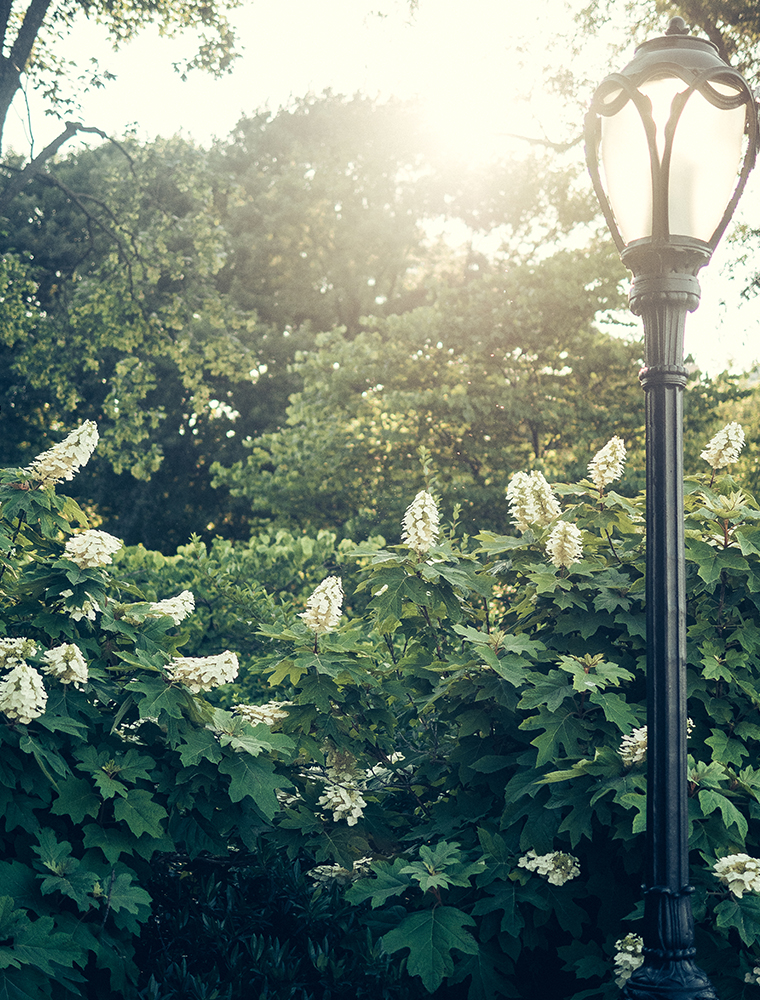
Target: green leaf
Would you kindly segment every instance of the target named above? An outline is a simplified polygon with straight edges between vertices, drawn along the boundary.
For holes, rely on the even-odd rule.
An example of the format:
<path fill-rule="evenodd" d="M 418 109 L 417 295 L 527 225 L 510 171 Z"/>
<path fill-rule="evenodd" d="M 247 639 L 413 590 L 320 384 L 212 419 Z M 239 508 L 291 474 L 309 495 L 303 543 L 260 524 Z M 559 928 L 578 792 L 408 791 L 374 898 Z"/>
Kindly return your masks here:
<path fill-rule="evenodd" d="M 83 826 L 83 842 L 85 849 L 99 848 L 108 864 L 114 864 L 122 854 L 130 854 L 135 851 L 137 839 L 129 830 L 122 827 L 114 827 L 104 828 L 94 823 Z"/>
<path fill-rule="evenodd" d="M 742 839 L 746 837 L 748 830 L 748 821 L 730 800 L 718 792 L 710 789 L 702 789 L 698 794 L 700 805 L 705 816 L 719 808 L 724 823 L 727 828 L 733 824 L 737 826 Z"/>
<path fill-rule="evenodd" d="M 257 756 L 263 751 L 281 751 L 289 754 L 295 746 L 292 740 L 280 733 L 273 733 L 268 725 L 261 723 L 252 725 L 239 716 L 234 715 L 221 709 L 214 709 L 212 713 L 212 723 L 207 727 L 217 734 L 221 747 L 230 746 L 235 750 Z"/>
<path fill-rule="evenodd" d="M 628 704 L 624 697 L 614 692 L 592 691 L 589 695 L 589 701 L 601 707 L 606 719 L 614 724 L 622 733 L 627 733 L 637 726 L 638 721 L 635 712 Z"/>
<path fill-rule="evenodd" d="M 488 895 L 477 900 L 472 909 L 474 915 L 486 915 L 499 910 L 503 911 L 500 927 L 501 931 L 517 940 L 525 927 L 525 920 L 519 906 L 519 901 L 524 898 L 527 890 L 529 896 L 536 894 L 531 891 L 521 887 L 519 882 L 513 881 L 508 877 L 509 872 L 504 872 L 501 877 L 491 883 L 487 889 Z M 514 868 L 514 859 L 510 867 Z M 542 899 L 540 905 L 545 906 Z"/>
<path fill-rule="evenodd" d="M 720 902 L 715 911 L 717 927 L 728 929 L 735 928 L 746 945 L 752 947 L 760 938 L 760 898 L 751 894 L 746 894 L 739 899 L 733 898 Z"/>
<path fill-rule="evenodd" d="M 95 904 L 91 894 L 94 886 L 98 879 L 96 875 L 82 866 L 80 862 L 73 858 L 69 860 L 69 865 L 64 872 L 48 876 L 41 881 L 41 893 L 45 895 L 55 892 L 59 892 L 75 901 L 80 911 L 87 911 Z"/>
<path fill-rule="evenodd" d="M 175 719 L 181 719 L 183 714 L 183 707 L 188 706 L 191 694 L 178 686 L 169 686 L 161 676 L 144 680 L 134 679 L 127 684 L 131 693 L 140 692 L 146 696 L 141 699 L 136 698 L 141 719 L 150 718 L 159 718 L 163 712 Z"/>
<path fill-rule="evenodd" d="M 139 923 L 145 921 L 150 914 L 151 896 L 146 890 L 135 884 L 131 872 L 121 872 L 114 878 L 100 887 L 110 910 L 115 916 L 115 922 L 117 926 L 122 926 L 134 933 L 139 933 Z"/>
<path fill-rule="evenodd" d="M 51 916 L 43 916 L 33 922 L 22 924 L 14 936 L 12 952 L 14 966 L 29 965 L 54 978 L 59 974 L 59 967 L 71 967 L 76 959 L 84 965 L 79 949 L 72 947 L 72 939 L 68 934 L 55 930 L 55 922 Z M 6 958 L 10 949 L 3 945 L 0 949 L 0 961 Z"/>
<path fill-rule="evenodd" d="M 47 1000 L 50 996 L 50 978 L 27 965 L 22 967 L 0 969 L 0 1000 Z M 0 966 L 2 966 L 5 957 L 11 954 L 12 949 L 3 947 L 0 950 Z M 60 986 L 60 972 L 57 977 Z"/>
<path fill-rule="evenodd" d="M 475 924 L 474 919 L 455 907 L 438 906 L 433 909 L 414 913 L 404 917 L 399 926 L 382 936 L 383 945 L 388 954 L 406 948 L 410 949 L 406 967 L 410 973 L 420 977 L 427 991 L 432 994 L 440 985 L 444 978 L 451 975 L 455 968 L 451 953 L 455 949 L 471 956 L 478 952 L 478 943 L 465 928 Z"/>
<path fill-rule="evenodd" d="M 11 897 L 17 906 L 30 910 L 35 910 L 39 904 L 38 880 L 34 871 L 27 865 L 19 861 L 0 862 L 0 895 Z"/>
<path fill-rule="evenodd" d="M 551 712 L 542 706 L 540 713 L 524 721 L 519 728 L 524 730 L 543 729 L 543 733 L 530 742 L 539 750 L 535 766 L 539 767 L 548 762 L 561 759 L 560 749 L 564 749 L 566 758 L 582 758 L 585 751 L 584 743 L 588 736 L 587 730 L 572 712 Z"/>
<path fill-rule="evenodd" d="M 568 683 L 568 679 L 565 674 L 558 670 L 552 670 L 546 675 L 542 675 L 536 672 L 529 675 L 530 686 L 524 693 L 518 705 L 520 709 L 527 710 L 541 706 L 545 706 L 550 713 L 555 711 L 562 705 L 566 698 L 573 698 L 575 693 L 572 684 Z"/>
<path fill-rule="evenodd" d="M 116 799 L 114 805 L 114 816 L 117 821 L 125 822 L 136 837 L 140 837 L 144 832 L 153 837 L 161 838 L 164 834 L 163 821 L 167 816 L 167 812 L 159 803 L 155 802 L 150 792 L 144 789 L 130 789 L 126 797 Z"/>
<path fill-rule="evenodd" d="M 730 738 L 726 732 L 720 729 L 712 729 L 712 735 L 704 740 L 713 750 L 713 760 L 728 765 L 735 765 L 742 768 L 744 758 L 749 755 L 749 751 L 741 741 Z"/>
<path fill-rule="evenodd" d="M 296 665 L 290 658 L 279 661 L 269 676 L 269 682 L 270 686 L 280 686 L 287 678 L 292 685 L 297 685 L 303 675 L 308 671 L 306 667 Z"/>
<path fill-rule="evenodd" d="M 31 753 L 35 758 L 42 772 L 58 791 L 59 785 L 53 776 L 53 771 L 63 778 L 71 773 L 69 766 L 56 750 L 44 746 L 28 734 L 24 733 L 19 742 L 19 747 L 23 753 Z"/>
<path fill-rule="evenodd" d="M 488 886 L 491 882 L 501 879 L 507 879 L 514 868 L 515 862 L 514 853 L 510 851 L 504 838 L 498 834 L 493 834 L 480 826 L 477 831 L 480 844 L 486 863 L 486 867 L 478 876 L 476 884 L 480 887 Z"/>
<path fill-rule="evenodd" d="M 717 556 L 716 549 L 705 542 L 694 538 L 685 538 L 686 559 L 697 563 L 699 576 L 706 584 L 711 585 L 719 581 L 721 569 Z"/>
<path fill-rule="evenodd" d="M 230 776 L 229 797 L 232 802 L 238 802 L 248 795 L 267 819 L 271 819 L 280 808 L 274 793 L 276 789 L 290 784 L 289 779 L 274 773 L 274 766 L 268 759 L 256 758 L 248 754 L 236 754 L 223 760 L 219 763 L 219 772 Z"/>
<path fill-rule="evenodd" d="M 183 734 L 183 741 L 178 748 L 182 765 L 188 767 L 199 764 L 201 760 L 208 760 L 212 763 L 217 763 L 223 758 L 224 754 L 214 734 L 209 729 L 196 729 Z"/>
<path fill-rule="evenodd" d="M 49 870 L 58 874 L 70 870 L 79 863 L 71 857 L 72 847 L 70 843 L 66 841 L 58 842 L 54 832 L 48 827 L 40 829 L 37 836 L 38 844 L 32 844 L 32 850 L 38 855 L 43 866 Z"/>
<path fill-rule="evenodd" d="M 361 879 L 350 886 L 345 894 L 345 898 L 355 905 L 368 899 L 372 899 L 372 907 L 376 908 L 392 896 L 399 895 L 409 889 L 412 883 L 410 877 L 404 874 L 405 860 L 397 857 L 391 865 L 381 861 L 372 862 L 371 868 L 375 873 L 375 878 Z"/>
<path fill-rule="evenodd" d="M 25 911 L 15 907 L 14 899 L 9 896 L 5 895 L 0 897 L 0 941 L 13 936 L 14 932 L 21 922 L 26 922 L 28 918 Z"/>
<path fill-rule="evenodd" d="M 506 756 L 490 755 L 485 755 L 477 760 L 469 764 L 472 769 L 480 773 L 492 773 L 507 768 L 512 763 L 512 759 Z"/>
<path fill-rule="evenodd" d="M 87 780 L 73 777 L 58 783 L 58 796 L 51 806 L 51 812 L 56 815 L 69 816 L 74 823 L 80 824 L 86 816 L 96 817 L 101 804 L 101 800 Z"/>
<path fill-rule="evenodd" d="M 739 543 L 742 555 L 760 555 L 760 527 L 745 526 L 735 529 L 734 536 Z"/>

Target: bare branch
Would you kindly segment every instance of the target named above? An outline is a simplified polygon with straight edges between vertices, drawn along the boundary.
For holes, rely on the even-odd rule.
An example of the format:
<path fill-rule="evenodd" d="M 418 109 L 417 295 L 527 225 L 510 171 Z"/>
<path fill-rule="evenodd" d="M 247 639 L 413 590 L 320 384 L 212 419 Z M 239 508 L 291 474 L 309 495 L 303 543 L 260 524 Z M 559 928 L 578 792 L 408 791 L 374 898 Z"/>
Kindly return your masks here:
<path fill-rule="evenodd" d="M 133 161 L 126 149 L 100 129 L 92 126 L 85 126 L 79 123 L 67 122 L 64 131 L 51 142 L 35 157 L 13 176 L 0 195 L 0 213 L 6 210 L 10 203 L 33 178 L 41 176 L 49 177 L 41 168 L 70 139 L 78 133 L 83 132 L 96 134 L 105 140 L 111 142 L 124 153 L 132 167 Z M 2 165 L 3 169 L 8 169 L 7 165 Z"/>
<path fill-rule="evenodd" d="M 499 134 L 506 137 L 520 140 L 531 144 L 544 146 L 555 150 L 559 152 L 564 152 L 581 142 L 584 139 L 582 134 L 570 141 L 562 143 L 555 142 L 545 138 L 537 138 L 509 132 Z"/>

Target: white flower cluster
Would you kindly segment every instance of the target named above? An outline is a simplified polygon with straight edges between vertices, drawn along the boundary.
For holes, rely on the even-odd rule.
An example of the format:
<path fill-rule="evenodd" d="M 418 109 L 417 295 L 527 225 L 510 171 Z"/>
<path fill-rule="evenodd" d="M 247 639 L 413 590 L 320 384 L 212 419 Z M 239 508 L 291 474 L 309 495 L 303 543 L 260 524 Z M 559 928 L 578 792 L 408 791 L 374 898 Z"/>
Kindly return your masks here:
<path fill-rule="evenodd" d="M 151 603 L 149 614 L 152 616 L 165 615 L 171 617 L 175 625 L 179 624 L 195 610 L 195 602 L 194 595 L 189 591 L 185 590 L 175 597 L 163 600 L 159 602 Z"/>
<path fill-rule="evenodd" d="M 348 826 L 354 826 L 362 816 L 366 803 L 357 784 L 343 777 L 337 780 L 329 782 L 318 800 L 318 805 L 333 813 L 333 822 L 339 822 L 344 817 Z"/>
<path fill-rule="evenodd" d="M 336 576 L 329 576 L 319 584 L 307 601 L 306 610 L 298 615 L 304 620 L 305 624 L 318 635 L 335 630 L 340 622 L 342 611 L 343 591 L 340 579 Z"/>
<path fill-rule="evenodd" d="M 425 554 L 437 542 L 439 531 L 439 514 L 435 500 L 429 492 L 421 489 L 405 512 L 402 522 L 402 541 L 419 555 Z"/>
<path fill-rule="evenodd" d="M 53 485 L 64 480 L 71 480 L 81 467 L 87 463 L 98 442 L 98 432 L 96 424 L 92 421 L 88 420 L 68 435 L 65 439 L 35 458 L 27 471 L 43 486 Z"/>
<path fill-rule="evenodd" d="M 372 859 L 369 855 L 354 862 L 350 870 L 338 864 L 317 866 L 306 873 L 314 881 L 321 884 L 336 881 L 342 884 L 346 884 L 359 878 L 366 877 L 372 874 L 369 865 Z"/>
<path fill-rule="evenodd" d="M 744 444 L 745 438 L 743 429 L 739 423 L 734 421 L 727 424 L 712 438 L 705 449 L 699 455 L 715 470 L 719 469 L 736 462 Z"/>
<path fill-rule="evenodd" d="M 552 563 L 558 567 L 569 568 L 572 564 L 581 560 L 583 556 L 582 539 L 581 531 L 572 523 L 560 520 L 552 530 L 546 544 L 546 550 Z"/>
<path fill-rule="evenodd" d="M 0 668 L 14 666 L 24 661 L 35 654 L 37 649 L 37 645 L 33 640 L 26 638 L 0 638 Z"/>
<path fill-rule="evenodd" d="M 560 516 L 561 510 L 558 502 L 543 474 L 535 470 L 528 474 L 521 472 L 515 473 L 509 482 L 506 493 L 512 519 L 519 531 L 524 532 L 532 525 L 543 528 Z"/>
<path fill-rule="evenodd" d="M 355 760 L 347 753 L 332 752 L 328 756 L 328 765 L 326 774 L 317 774 L 313 768 L 309 776 L 325 783 L 326 788 L 318 800 L 318 805 L 332 812 L 334 823 L 345 819 L 348 826 L 354 826 L 362 816 L 366 803 L 362 795 L 363 787 L 359 782 L 355 768 Z"/>
<path fill-rule="evenodd" d="M 527 854 L 520 858 L 518 865 L 545 877 L 550 884 L 561 885 L 580 874 L 580 866 L 578 860 L 570 854 L 556 851 L 544 855 L 538 856 L 532 848 Z"/>
<path fill-rule="evenodd" d="M 75 643 L 66 643 L 45 651 L 43 656 L 45 662 L 41 667 L 44 672 L 54 677 L 65 685 L 72 683 L 83 684 L 87 682 L 88 676 L 88 669 L 87 664 L 81 651 Z"/>
<path fill-rule="evenodd" d="M 293 704 L 291 701 L 271 701 L 262 705 L 235 704 L 232 710 L 243 717 L 249 724 L 254 725 L 263 723 L 270 726 L 287 717 L 288 713 L 284 708 Z"/>
<path fill-rule="evenodd" d="M 203 657 L 182 657 L 173 659 L 167 668 L 172 680 L 186 685 L 192 693 L 197 693 L 210 690 L 217 686 L 231 682 L 237 676 L 239 668 L 238 658 L 234 652 L 226 651 L 220 654 Z"/>
<path fill-rule="evenodd" d="M 376 764 L 365 772 L 368 780 L 374 779 L 382 783 L 393 779 L 396 772 L 380 764 Z M 395 764 L 404 759 L 403 753 L 393 752 L 387 757 L 389 764 Z M 408 774 L 412 773 L 413 769 L 410 767 L 401 769 L 401 771 Z"/>
<path fill-rule="evenodd" d="M 615 973 L 615 979 L 617 986 L 623 987 L 633 972 L 644 963 L 643 948 L 643 938 L 636 934 L 630 934 L 615 943 L 616 953 L 614 957 Z"/>
<path fill-rule="evenodd" d="M 622 476 L 626 453 L 625 445 L 619 437 L 613 436 L 603 448 L 599 450 L 588 465 L 589 478 L 600 491 Z"/>
<path fill-rule="evenodd" d="M 27 724 L 44 713 L 47 699 L 41 676 L 34 667 L 23 661 L 17 661 L 0 682 L 0 711 L 12 721 Z"/>
<path fill-rule="evenodd" d="M 647 727 L 644 726 L 633 730 L 630 734 L 623 737 L 618 751 L 626 766 L 630 767 L 645 760 L 647 751 Z"/>
<path fill-rule="evenodd" d="M 630 767 L 635 764 L 643 762 L 646 758 L 647 750 L 648 732 L 647 725 L 633 730 L 630 734 L 623 737 L 618 751 L 626 766 Z M 690 717 L 687 721 L 687 736 L 690 736 L 695 724 Z"/>
<path fill-rule="evenodd" d="M 78 533 L 69 538 L 66 544 L 64 552 L 64 558 L 68 559 L 83 569 L 106 566 L 112 562 L 112 555 L 122 547 L 123 542 L 106 532 L 95 529 L 89 529 Z"/>
<path fill-rule="evenodd" d="M 760 985 L 760 966 L 755 966 L 751 972 L 746 973 L 744 979 L 745 983 Z"/>
<path fill-rule="evenodd" d="M 730 892 L 738 898 L 741 898 L 744 892 L 760 892 L 760 861 L 745 854 L 737 854 L 727 856 L 716 861 L 714 868 L 714 875 L 729 887 Z"/>

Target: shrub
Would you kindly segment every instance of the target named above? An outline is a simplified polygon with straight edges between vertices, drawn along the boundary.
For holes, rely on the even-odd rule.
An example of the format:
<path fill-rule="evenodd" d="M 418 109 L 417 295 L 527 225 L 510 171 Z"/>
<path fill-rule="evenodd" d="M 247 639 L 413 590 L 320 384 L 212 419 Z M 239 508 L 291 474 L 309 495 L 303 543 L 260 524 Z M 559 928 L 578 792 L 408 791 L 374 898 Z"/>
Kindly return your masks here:
<path fill-rule="evenodd" d="M 551 490 L 539 476 L 524 477 L 509 495 L 519 535 L 470 535 L 432 515 L 431 496 L 416 496 L 406 520 L 408 545 L 344 544 L 319 576 L 342 576 L 309 602 L 304 578 L 280 602 L 254 578 L 235 577 L 244 561 L 234 545 L 215 555 L 221 570 L 204 576 L 208 604 L 223 610 L 195 630 L 154 607 L 182 590 L 176 570 L 192 571 L 192 550 L 144 575 L 145 594 L 119 578 L 107 538 L 66 547 L 75 525 L 90 531 L 80 510 L 20 469 L 2 475 L 0 692 L 4 855 L 0 867 L 0 992 L 34 998 L 94 995 L 134 996 L 140 964 L 142 997 L 268 995 L 280 997 L 405 996 L 422 988 L 439 999 L 613 997 L 638 960 L 646 786 L 643 497 L 624 498 L 609 487 L 621 457 L 619 442 L 585 481 Z M 698 959 L 725 1000 L 752 990 L 760 977 L 759 835 L 760 771 L 754 764 L 760 739 L 760 508 L 731 476 L 711 473 L 686 481 L 690 823 Z M 260 623 L 244 654 L 245 676 L 208 697 L 191 689 L 226 674 L 231 659 L 182 666 L 191 686 L 178 681 L 177 655 L 220 655 L 230 627 L 253 630 Z M 282 536 L 280 546 L 295 550 L 304 540 Z M 209 552 L 197 550 L 199 573 Z"/>
<path fill-rule="evenodd" d="M 67 456 L 72 474 L 87 458 L 80 429 L 30 468 L 5 470 L 0 475 L 0 696 L 2 756 L 0 794 L 2 804 L 0 882 L 0 995 L 27 998 L 134 995 L 137 971 L 134 959 L 135 942 L 151 912 L 149 884 L 157 856 L 182 850 L 187 856 L 255 847 L 259 831 L 269 826 L 278 806 L 274 791 L 288 780 L 275 767 L 292 754 L 292 740 L 261 725 L 253 726 L 212 705 L 180 680 L 173 664 L 185 639 L 179 618 L 145 600 L 109 574 L 118 540 L 91 527 L 74 501 L 57 496 L 55 486 L 65 475 Z M 219 657 L 197 668 L 205 687 L 221 678 Z M 227 672 L 235 665 L 234 653 L 222 659 Z M 88 447 L 98 438 L 91 425 Z"/>

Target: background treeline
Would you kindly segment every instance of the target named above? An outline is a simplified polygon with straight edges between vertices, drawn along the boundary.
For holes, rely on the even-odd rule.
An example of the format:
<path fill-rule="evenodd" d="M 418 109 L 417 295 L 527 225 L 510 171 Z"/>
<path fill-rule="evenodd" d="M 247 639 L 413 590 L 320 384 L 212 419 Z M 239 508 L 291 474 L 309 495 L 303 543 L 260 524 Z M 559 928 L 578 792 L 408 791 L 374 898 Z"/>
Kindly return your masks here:
<path fill-rule="evenodd" d="M 639 331 L 624 312 L 623 269 L 596 229 L 595 211 L 575 157 L 545 154 L 526 144 L 507 162 L 457 169 L 438 160 L 418 109 L 407 103 L 326 94 L 305 97 L 288 108 L 244 118 L 229 139 L 204 150 L 183 138 L 107 143 L 64 156 L 13 200 L 0 240 L 3 321 L 0 342 L 3 418 L 0 462 L 21 466 L 80 420 L 95 419 L 103 436 L 99 456 L 75 484 L 79 501 L 98 512 L 107 531 L 167 554 L 197 535 L 245 539 L 259 526 L 395 538 L 423 447 L 438 471 L 437 487 L 445 499 L 462 504 L 464 520 L 507 528 L 504 487 L 514 470 L 536 467 L 553 479 L 578 477 L 595 451 L 615 432 L 641 455 L 644 403 L 636 376 L 642 362 Z M 688 442 L 721 420 L 720 402 L 741 397 L 735 378 L 703 379 L 695 372 L 687 404 Z"/>

